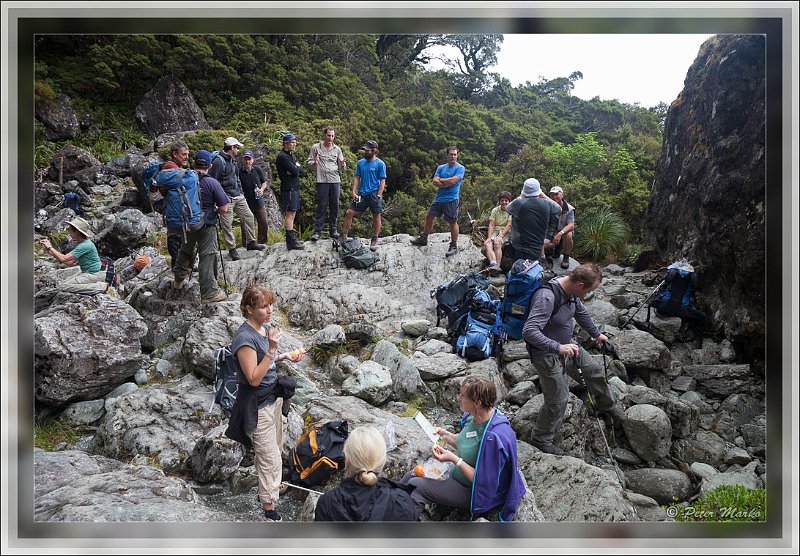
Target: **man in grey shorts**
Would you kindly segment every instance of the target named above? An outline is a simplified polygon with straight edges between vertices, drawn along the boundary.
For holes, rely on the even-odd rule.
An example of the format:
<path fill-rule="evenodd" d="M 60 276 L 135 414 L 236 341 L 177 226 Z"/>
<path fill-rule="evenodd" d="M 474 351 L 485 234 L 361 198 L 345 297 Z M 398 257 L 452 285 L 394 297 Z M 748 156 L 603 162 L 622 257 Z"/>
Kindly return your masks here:
<path fill-rule="evenodd" d="M 444 256 L 448 257 L 458 253 L 457 242 L 459 233 L 458 218 L 459 196 L 460 186 L 463 180 L 465 172 L 465 167 L 457 162 L 458 154 L 458 147 L 450 146 L 447 150 L 447 163 L 440 165 L 435 172 L 433 179 L 433 184 L 438 190 L 426 216 L 423 230 L 418 237 L 411 240 L 412 245 L 423 246 L 427 245 L 427 238 L 432 229 L 434 218 L 441 216 L 449 223 L 451 235 L 451 242 L 448 250 Z"/>

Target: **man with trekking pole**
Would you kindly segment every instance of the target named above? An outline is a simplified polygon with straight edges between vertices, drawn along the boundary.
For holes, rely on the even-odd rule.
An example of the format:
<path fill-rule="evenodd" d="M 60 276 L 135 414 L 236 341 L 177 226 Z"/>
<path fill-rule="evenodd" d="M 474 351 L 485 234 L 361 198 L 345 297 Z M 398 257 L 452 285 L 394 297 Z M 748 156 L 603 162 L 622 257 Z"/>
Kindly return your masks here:
<path fill-rule="evenodd" d="M 592 358 L 585 349 L 571 342 L 573 329 L 573 318 L 599 346 L 607 343 L 608 339 L 595 325 L 582 302 L 583 298 L 598 287 L 602 280 L 602 273 L 595 263 L 584 263 L 575 268 L 571 273 L 554 279 L 534 292 L 531 302 L 529 315 L 523 327 L 522 337 L 526 342 L 530 358 L 539 376 L 540 387 L 544 396 L 544 402 L 534 427 L 531 443 L 545 453 L 563 456 L 564 450 L 552 443 L 563 422 L 569 397 L 567 375 L 584 384 L 593 400 L 593 408 L 602 413 L 607 413 L 616 421 L 624 421 L 627 417 L 623 410 L 615 404 L 615 399 L 607 384 L 602 366 Z"/>

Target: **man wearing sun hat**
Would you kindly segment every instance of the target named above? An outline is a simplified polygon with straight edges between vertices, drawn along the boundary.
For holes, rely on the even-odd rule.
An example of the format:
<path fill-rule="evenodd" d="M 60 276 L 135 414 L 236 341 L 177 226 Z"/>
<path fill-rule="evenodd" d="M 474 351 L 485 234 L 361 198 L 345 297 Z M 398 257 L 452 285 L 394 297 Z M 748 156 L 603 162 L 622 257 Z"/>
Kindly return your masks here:
<path fill-rule="evenodd" d="M 558 218 L 561 212 L 557 204 L 543 194 L 538 180 L 534 178 L 529 178 L 524 182 L 521 195 L 510 203 L 507 208 L 507 212 L 512 215 L 511 242 L 506 250 L 508 255 L 514 260 L 523 259 L 540 260 L 543 253 L 543 247 L 545 238 L 552 235 L 555 231 L 558 224 Z"/>
<path fill-rule="evenodd" d="M 55 249 L 48 238 L 41 239 L 39 243 L 45 247 L 46 251 L 60 262 L 69 266 L 79 265 L 81 270 L 79 274 L 72 276 L 59 285 L 58 289 L 64 292 L 91 295 L 105 293 L 110 286 L 105 282 L 106 272 L 101 269 L 101 261 L 95 245 L 91 240 L 93 234 L 86 220 L 78 216 L 68 223 L 68 232 L 72 240 L 78 245 L 68 253 L 64 254 Z"/>
<path fill-rule="evenodd" d="M 254 218 L 245 198 L 239 174 L 239 168 L 235 160 L 242 145 L 235 137 L 229 137 L 225 140 L 223 149 L 212 160 L 212 165 L 209 175 L 218 181 L 222 186 L 225 192 L 231 200 L 229 211 L 219 215 L 220 228 L 229 250 L 229 255 L 232 260 L 239 260 L 240 256 L 236 250 L 236 241 L 233 231 L 233 213 L 237 214 L 242 224 L 242 242 L 247 250 L 264 250 L 266 246 L 256 241 Z"/>
<path fill-rule="evenodd" d="M 575 226 L 575 208 L 564 200 L 563 188 L 554 185 L 549 192 L 549 197 L 561 207 L 561 211 L 556 232 L 553 236 L 549 236 L 545 239 L 544 248 L 546 253 L 553 252 L 552 257 L 557 257 L 561 254 L 562 260 L 560 265 L 562 269 L 569 269 L 569 259 L 574 245 L 573 238 L 573 233 Z"/>

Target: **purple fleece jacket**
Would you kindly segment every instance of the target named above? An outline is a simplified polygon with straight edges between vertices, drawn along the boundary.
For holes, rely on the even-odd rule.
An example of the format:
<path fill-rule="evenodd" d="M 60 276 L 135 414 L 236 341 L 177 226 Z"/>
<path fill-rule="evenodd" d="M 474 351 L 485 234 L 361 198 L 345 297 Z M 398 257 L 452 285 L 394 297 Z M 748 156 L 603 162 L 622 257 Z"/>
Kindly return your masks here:
<path fill-rule="evenodd" d="M 473 516 L 501 506 L 498 516 L 501 521 L 507 521 L 513 518 L 520 499 L 526 492 L 517 464 L 516 438 L 508 420 L 501 412 L 495 409 L 484 432 L 480 445 L 475 468 L 470 505 L 470 511 Z M 461 420 L 461 426 L 463 427 L 470 413 L 464 413 Z"/>

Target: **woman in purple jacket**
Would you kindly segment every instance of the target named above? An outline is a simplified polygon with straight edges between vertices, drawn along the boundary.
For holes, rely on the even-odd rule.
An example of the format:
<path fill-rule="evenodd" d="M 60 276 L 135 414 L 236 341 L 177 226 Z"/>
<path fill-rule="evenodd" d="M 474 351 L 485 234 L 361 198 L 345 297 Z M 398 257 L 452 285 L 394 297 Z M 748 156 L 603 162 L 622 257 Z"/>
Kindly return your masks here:
<path fill-rule="evenodd" d="M 446 440 L 447 444 L 457 449 L 458 455 L 436 444 L 432 449 L 433 457 L 440 462 L 452 462 L 454 466 L 448 479 L 443 480 L 414 476 L 413 472 L 407 473 L 400 482 L 416 486 L 411 495 L 421 513 L 426 503 L 434 503 L 469 510 L 473 518 L 499 507 L 498 518 L 503 522 L 513 518 L 520 499 L 526 491 L 517 464 L 516 437 L 507 418 L 494 407 L 497 397 L 495 384 L 489 377 L 472 375 L 464 379 L 458 397 L 462 414 L 460 433 L 455 434 L 438 427 L 433 431 Z"/>

